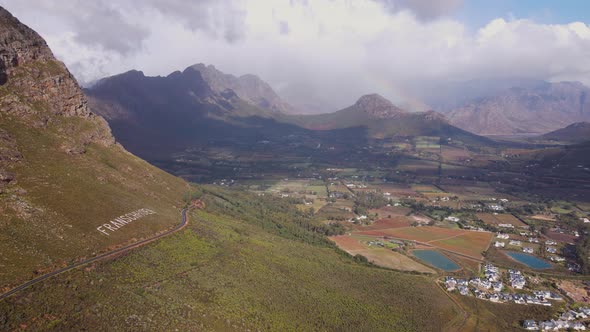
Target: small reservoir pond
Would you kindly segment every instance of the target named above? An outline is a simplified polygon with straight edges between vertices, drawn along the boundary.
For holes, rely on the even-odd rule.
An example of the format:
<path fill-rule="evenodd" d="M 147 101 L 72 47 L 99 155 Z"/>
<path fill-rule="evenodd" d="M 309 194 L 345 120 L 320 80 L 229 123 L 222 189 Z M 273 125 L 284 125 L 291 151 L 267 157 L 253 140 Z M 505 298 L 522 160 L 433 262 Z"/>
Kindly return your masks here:
<path fill-rule="evenodd" d="M 506 254 L 515 260 L 533 269 L 546 269 L 551 268 L 551 264 L 543 259 L 528 254 L 517 252 L 506 252 Z"/>
<path fill-rule="evenodd" d="M 435 250 L 413 250 L 412 253 L 414 256 L 430 265 L 442 270 L 447 271 L 455 271 L 461 268 L 454 262 L 439 252 Z"/>

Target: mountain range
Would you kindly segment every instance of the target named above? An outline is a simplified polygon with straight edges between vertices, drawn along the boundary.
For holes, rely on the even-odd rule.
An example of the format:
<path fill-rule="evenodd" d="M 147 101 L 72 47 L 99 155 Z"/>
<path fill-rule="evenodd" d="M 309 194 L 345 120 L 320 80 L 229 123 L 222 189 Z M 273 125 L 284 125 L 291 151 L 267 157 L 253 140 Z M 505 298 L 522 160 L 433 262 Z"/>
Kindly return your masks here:
<path fill-rule="evenodd" d="M 156 155 L 161 151 L 167 152 L 181 150 L 196 143 L 228 139 L 251 141 L 263 140 L 303 130 L 292 125 L 279 122 L 276 118 L 286 118 L 286 114 L 275 110 L 262 108 L 241 98 L 231 89 L 226 89 L 212 88 L 199 71 L 192 66 L 182 71 L 178 71 L 164 77 L 149 77 L 138 71 L 132 71 L 104 79 L 85 91 L 92 109 L 106 118 L 116 136 L 124 146 L 146 158 Z"/>
<path fill-rule="evenodd" d="M 484 139 L 455 127 L 448 122 L 442 114 L 433 111 L 419 112 L 410 112 L 395 106 L 392 102 L 377 94 L 364 95 L 354 104 L 342 110 L 332 113 L 297 117 L 292 122 L 312 130 L 329 130 L 358 127 L 362 127 L 367 129 L 370 138 L 384 138 L 396 136 L 408 137 L 421 136 L 440 136 L 445 138 L 460 139 L 471 141 L 484 141 Z"/>
<path fill-rule="evenodd" d="M 290 135 L 323 136 L 338 140 L 349 140 L 361 144 L 368 139 L 383 138 L 395 136 L 442 136 L 455 139 L 482 140 L 476 136 L 449 124 L 441 114 L 432 111 L 416 113 L 405 111 L 377 94 L 363 96 L 352 106 L 337 112 L 317 115 L 293 115 L 282 111 L 277 107 L 262 107 L 253 101 L 255 94 L 243 92 L 256 90 L 243 82 L 237 85 L 235 77 L 221 73 L 210 66 L 197 65 L 186 68 L 183 72 L 175 72 L 165 77 L 149 77 L 138 71 L 133 71 L 103 79 L 99 83 L 85 91 L 93 110 L 108 120 L 116 136 L 127 148 L 145 158 L 151 159 L 157 151 L 168 153 L 186 148 L 193 144 L 210 140 L 234 139 L 244 142 L 256 142 L 262 140 L 273 140 Z M 269 86 L 255 80 L 254 86 Z M 232 86 L 242 91 L 238 94 Z M 348 130 L 345 135 L 341 130 Z"/>
<path fill-rule="evenodd" d="M 498 92 L 492 95 L 469 101 L 445 114 L 453 125 L 477 134 L 486 135 L 541 134 L 556 130 L 576 122 L 590 121 L 590 89 L 579 82 L 566 82 L 552 83 L 544 82 L 543 84 L 527 87 L 515 87 Z"/>

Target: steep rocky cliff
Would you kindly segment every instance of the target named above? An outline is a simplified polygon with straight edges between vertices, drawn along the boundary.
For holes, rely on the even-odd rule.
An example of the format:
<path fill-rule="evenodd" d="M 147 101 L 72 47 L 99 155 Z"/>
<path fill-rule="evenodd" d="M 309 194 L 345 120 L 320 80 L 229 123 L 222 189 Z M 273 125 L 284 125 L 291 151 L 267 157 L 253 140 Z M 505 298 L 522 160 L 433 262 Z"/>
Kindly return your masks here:
<path fill-rule="evenodd" d="M 44 40 L 35 32 L 20 22 L 0 6 L 0 292 L 5 286 L 15 285 L 37 274 L 56 268 L 75 260 L 139 238 L 150 236 L 179 222 L 178 206 L 187 187 L 183 181 L 161 171 L 132 155 L 115 142 L 108 125 L 104 119 L 89 110 L 86 99 L 76 81 L 65 66 L 55 58 Z M 143 220 L 107 236 L 97 231 L 96 227 L 116 217 L 141 208 L 148 208 L 158 213 Z"/>
<path fill-rule="evenodd" d="M 55 59 L 51 51 L 45 42 L 36 32 L 21 24 L 7 10 L 0 10 L 0 72 L 2 91 L 0 98 L 0 112 L 19 118 L 23 123 L 35 127 L 46 127 L 51 122 L 59 121 L 63 117 L 79 117 L 87 120 L 84 130 L 76 135 L 72 135 L 76 131 L 80 131 L 81 127 L 71 126 L 63 126 L 62 131 L 62 136 L 65 140 L 63 148 L 72 153 L 80 153 L 84 151 L 85 146 L 91 143 L 98 143 L 105 146 L 113 145 L 115 141 L 105 120 L 89 112 L 86 99 L 74 78 L 63 64 Z"/>

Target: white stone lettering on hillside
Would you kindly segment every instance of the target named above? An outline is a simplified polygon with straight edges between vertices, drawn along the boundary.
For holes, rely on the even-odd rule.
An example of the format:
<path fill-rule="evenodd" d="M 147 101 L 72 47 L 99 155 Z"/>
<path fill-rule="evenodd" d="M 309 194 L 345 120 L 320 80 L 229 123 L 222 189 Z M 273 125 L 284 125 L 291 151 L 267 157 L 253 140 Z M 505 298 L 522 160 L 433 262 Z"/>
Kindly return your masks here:
<path fill-rule="evenodd" d="M 144 208 L 133 212 L 128 213 L 124 215 L 118 217 L 108 223 L 102 224 L 95 229 L 105 235 L 110 236 L 109 232 L 115 232 L 120 228 L 126 225 L 143 217 L 157 213 L 152 210 Z"/>

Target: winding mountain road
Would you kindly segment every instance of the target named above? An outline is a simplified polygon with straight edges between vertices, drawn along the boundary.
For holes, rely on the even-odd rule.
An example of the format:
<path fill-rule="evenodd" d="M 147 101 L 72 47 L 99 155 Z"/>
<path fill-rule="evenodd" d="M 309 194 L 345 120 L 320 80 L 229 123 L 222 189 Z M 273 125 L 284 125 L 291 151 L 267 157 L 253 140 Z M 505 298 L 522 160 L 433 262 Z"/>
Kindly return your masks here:
<path fill-rule="evenodd" d="M 12 289 L 7 292 L 0 295 L 0 301 L 13 295 L 18 292 L 52 277 L 79 267 L 85 265 L 98 261 L 117 254 L 124 253 L 135 248 L 157 240 L 177 232 L 184 228 L 188 223 L 187 214 L 187 210 L 186 208 L 181 211 L 182 220 L 181 218 L 181 223 L 172 229 L 148 239 L 143 240 L 97 256 L 81 261 L 75 263 L 60 269 L 48 273 L 31 280 Z"/>

